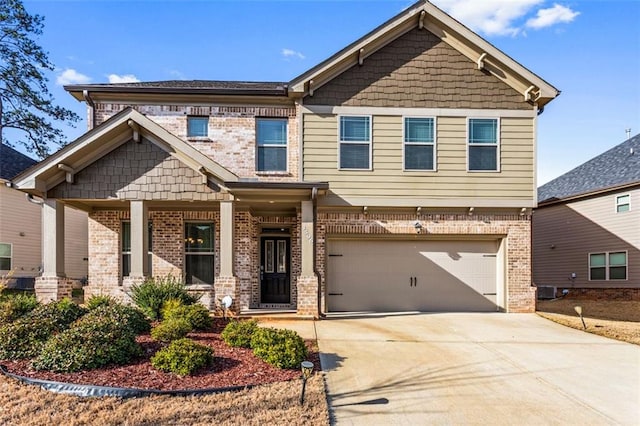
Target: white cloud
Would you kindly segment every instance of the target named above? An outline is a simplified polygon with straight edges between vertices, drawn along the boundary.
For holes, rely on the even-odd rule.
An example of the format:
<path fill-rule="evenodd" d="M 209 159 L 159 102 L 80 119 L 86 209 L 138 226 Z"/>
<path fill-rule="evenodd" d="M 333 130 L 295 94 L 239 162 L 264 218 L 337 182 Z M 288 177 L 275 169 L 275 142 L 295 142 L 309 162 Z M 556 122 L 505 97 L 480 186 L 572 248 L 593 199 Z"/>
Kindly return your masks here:
<path fill-rule="evenodd" d="M 178 80 L 185 80 L 187 79 L 185 75 L 185 74 L 178 70 L 169 70 L 168 73 L 170 76 Z"/>
<path fill-rule="evenodd" d="M 120 75 L 114 74 L 110 74 L 109 73 L 108 78 L 109 83 L 115 84 L 122 83 L 131 83 L 140 82 L 140 81 L 135 75 L 131 74 Z"/>
<path fill-rule="evenodd" d="M 56 78 L 56 85 L 82 84 L 86 84 L 90 82 L 91 78 L 75 70 L 76 69 L 67 68 L 59 74 Z"/>
<path fill-rule="evenodd" d="M 559 4 L 554 4 L 553 8 L 542 9 L 538 10 L 536 17 L 530 19 L 526 22 L 526 26 L 531 28 L 538 29 L 548 27 L 560 23 L 568 23 L 573 21 L 580 13 Z"/>
<path fill-rule="evenodd" d="M 305 56 L 300 52 L 291 49 L 285 48 L 283 48 L 281 52 L 282 55 L 286 58 L 296 57 L 300 59 L 305 59 Z"/>

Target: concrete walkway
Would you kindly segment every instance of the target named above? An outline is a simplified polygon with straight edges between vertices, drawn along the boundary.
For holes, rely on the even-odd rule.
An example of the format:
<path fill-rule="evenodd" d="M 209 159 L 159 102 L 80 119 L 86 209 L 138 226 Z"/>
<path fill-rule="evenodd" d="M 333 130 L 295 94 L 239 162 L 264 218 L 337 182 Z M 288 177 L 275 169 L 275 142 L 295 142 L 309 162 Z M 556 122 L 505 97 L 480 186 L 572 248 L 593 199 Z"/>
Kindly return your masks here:
<path fill-rule="evenodd" d="M 333 422 L 342 425 L 499 424 L 537 425 L 546 424 L 609 424 L 640 425 L 640 347 L 600 337 L 558 325 L 532 314 L 416 314 L 412 315 L 330 319 L 316 322 L 307 321 L 285 322 L 273 325 L 295 329 L 305 337 L 317 336 L 327 383 Z"/>

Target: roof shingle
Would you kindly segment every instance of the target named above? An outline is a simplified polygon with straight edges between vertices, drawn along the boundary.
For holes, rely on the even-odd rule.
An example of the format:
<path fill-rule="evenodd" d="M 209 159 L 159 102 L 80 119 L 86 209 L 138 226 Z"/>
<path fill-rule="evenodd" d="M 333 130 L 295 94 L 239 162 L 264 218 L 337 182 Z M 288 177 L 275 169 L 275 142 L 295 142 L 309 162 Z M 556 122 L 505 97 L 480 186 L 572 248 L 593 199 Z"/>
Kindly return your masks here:
<path fill-rule="evenodd" d="M 37 163 L 37 161 L 27 156 L 4 144 L 0 144 L 0 178 L 9 180 L 28 168 Z"/>
<path fill-rule="evenodd" d="M 576 195 L 589 193 L 603 189 L 636 182 L 640 182 L 640 133 L 622 143 L 599 155 L 555 179 L 538 188 L 538 202 L 554 199 L 562 199 Z"/>

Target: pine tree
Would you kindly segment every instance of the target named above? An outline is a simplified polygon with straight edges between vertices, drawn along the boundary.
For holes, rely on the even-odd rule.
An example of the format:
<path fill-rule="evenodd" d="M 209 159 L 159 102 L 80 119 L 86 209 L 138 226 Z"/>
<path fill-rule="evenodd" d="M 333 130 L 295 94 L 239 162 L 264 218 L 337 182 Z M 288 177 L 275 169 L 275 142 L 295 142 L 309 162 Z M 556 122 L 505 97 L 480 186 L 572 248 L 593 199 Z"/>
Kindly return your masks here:
<path fill-rule="evenodd" d="M 57 148 L 65 144 L 65 137 L 61 130 L 53 126 L 52 121 L 60 121 L 70 125 L 79 119 L 78 114 L 54 104 L 52 96 L 47 87 L 47 79 L 44 73 L 55 68 L 49 60 L 48 54 L 34 41 L 34 37 L 42 34 L 44 17 L 37 15 L 30 15 L 25 9 L 21 0 L 0 0 L 0 140 L 11 145 L 22 144 L 27 150 L 42 158 L 49 154 L 51 147 Z M 20 136 L 18 139 L 10 141 L 6 140 L 4 129 L 15 129 Z"/>

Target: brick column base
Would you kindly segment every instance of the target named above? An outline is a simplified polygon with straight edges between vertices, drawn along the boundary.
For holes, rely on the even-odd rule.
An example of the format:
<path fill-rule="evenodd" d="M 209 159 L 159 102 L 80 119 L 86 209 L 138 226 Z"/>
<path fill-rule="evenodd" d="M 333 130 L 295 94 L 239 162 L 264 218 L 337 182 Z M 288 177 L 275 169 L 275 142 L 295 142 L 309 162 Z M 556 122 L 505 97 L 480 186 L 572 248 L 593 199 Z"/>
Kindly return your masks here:
<path fill-rule="evenodd" d="M 512 313 L 534 313 L 536 305 L 535 303 L 536 293 L 536 287 L 529 287 L 531 288 L 522 289 L 517 292 L 513 291 L 509 294 L 507 304 L 508 308 L 507 312 Z"/>
<path fill-rule="evenodd" d="M 240 302 L 239 298 L 240 294 L 240 278 L 233 276 L 220 276 L 216 278 L 214 286 L 215 292 L 215 299 L 216 305 L 224 296 L 231 296 L 233 300 L 233 303 L 229 310 L 239 315 L 240 309 Z"/>
<path fill-rule="evenodd" d="M 147 278 L 143 276 L 127 276 L 123 277 L 122 284 L 118 289 L 111 293 L 111 295 L 123 301 L 124 303 L 133 304 L 133 302 L 129 294 L 132 286 L 142 284 Z"/>
<path fill-rule="evenodd" d="M 41 277 L 36 277 L 34 286 L 37 300 L 42 303 L 47 303 L 65 298 L 71 298 L 72 295 L 73 281 L 65 277 L 49 277 L 39 276 Z"/>
<path fill-rule="evenodd" d="M 198 285 L 187 285 L 187 291 L 192 294 L 201 296 L 198 303 L 203 304 L 209 311 L 215 310 L 216 306 L 215 294 L 214 287 L 208 284 L 200 284 Z"/>
<path fill-rule="evenodd" d="M 319 282 L 317 276 L 314 275 L 310 276 L 299 276 L 297 280 L 297 314 L 302 317 L 308 317 L 317 318 L 319 317 L 318 304 L 318 288 Z"/>

